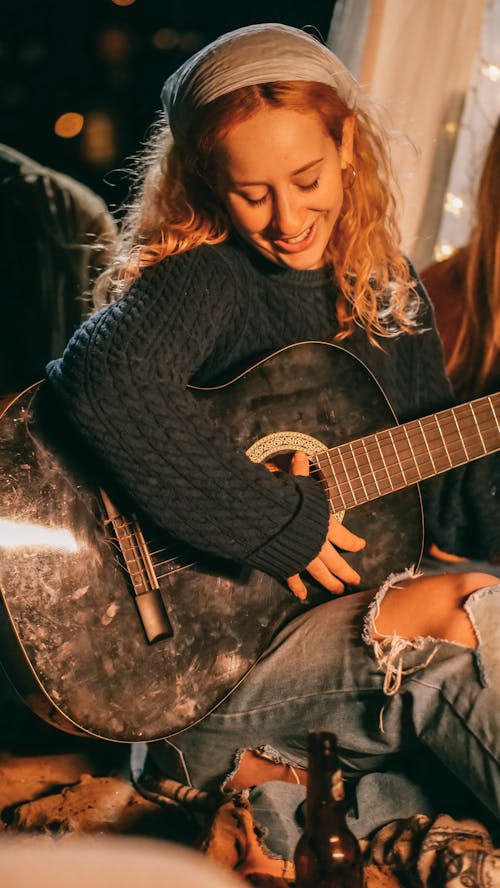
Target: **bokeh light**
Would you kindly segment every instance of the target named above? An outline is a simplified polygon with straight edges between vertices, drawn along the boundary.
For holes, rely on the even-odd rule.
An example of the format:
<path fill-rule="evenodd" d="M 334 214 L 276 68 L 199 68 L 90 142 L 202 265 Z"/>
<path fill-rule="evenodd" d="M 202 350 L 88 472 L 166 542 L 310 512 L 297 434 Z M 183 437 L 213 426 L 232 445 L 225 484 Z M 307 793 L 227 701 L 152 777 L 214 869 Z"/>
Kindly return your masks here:
<path fill-rule="evenodd" d="M 453 244 L 447 243 L 440 243 L 435 246 L 434 251 L 434 255 L 437 262 L 443 261 L 453 255 L 457 248 Z"/>
<path fill-rule="evenodd" d="M 105 166 L 110 163 L 115 159 L 117 149 L 115 127 L 112 119 L 105 111 L 90 111 L 86 116 L 85 129 L 83 135 L 82 153 L 87 162 L 95 166 Z"/>
<path fill-rule="evenodd" d="M 457 217 L 462 213 L 464 206 L 464 199 L 459 195 L 457 195 L 451 192 L 447 192 L 445 198 L 445 210 L 453 215 Z"/>
<path fill-rule="evenodd" d="M 58 137 L 69 139 L 75 137 L 82 131 L 84 124 L 84 118 L 82 114 L 75 112 L 66 112 L 58 117 L 54 126 L 54 131 Z"/>
<path fill-rule="evenodd" d="M 178 46 L 180 42 L 180 36 L 176 29 L 169 28 L 161 28 L 154 32 L 152 39 L 153 45 L 160 50 L 171 50 Z"/>

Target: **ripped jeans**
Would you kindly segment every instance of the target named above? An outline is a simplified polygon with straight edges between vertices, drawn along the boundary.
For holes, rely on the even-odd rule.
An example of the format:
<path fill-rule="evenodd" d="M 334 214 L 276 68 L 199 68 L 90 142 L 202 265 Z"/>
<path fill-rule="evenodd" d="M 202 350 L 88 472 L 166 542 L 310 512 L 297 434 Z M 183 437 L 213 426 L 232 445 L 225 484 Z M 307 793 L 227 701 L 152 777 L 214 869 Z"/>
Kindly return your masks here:
<path fill-rule="evenodd" d="M 231 696 L 200 723 L 169 740 L 149 744 L 149 757 L 161 772 L 216 796 L 236 767 L 244 749 L 260 750 L 281 762 L 305 768 L 307 764 L 307 733 L 311 730 L 330 730 L 337 735 L 340 759 L 346 780 L 349 825 L 360 839 L 391 820 L 422 812 L 431 815 L 445 811 L 459 817 L 462 804 L 464 816 L 489 814 L 495 822 L 500 820 L 500 583 L 472 592 L 465 605 L 479 642 L 477 648 L 426 637 L 409 641 L 395 637 L 386 645 L 371 641 L 377 609 L 388 587 L 407 575 L 392 576 L 374 597 L 371 591 L 338 598 L 303 613 L 279 632 L 266 653 Z M 297 784 L 274 781 L 253 788 L 250 793 L 255 819 L 263 830 L 265 851 L 271 856 L 290 860 L 301 829 L 301 810 L 306 788 Z M 478 800 L 479 811 L 470 811 Z"/>

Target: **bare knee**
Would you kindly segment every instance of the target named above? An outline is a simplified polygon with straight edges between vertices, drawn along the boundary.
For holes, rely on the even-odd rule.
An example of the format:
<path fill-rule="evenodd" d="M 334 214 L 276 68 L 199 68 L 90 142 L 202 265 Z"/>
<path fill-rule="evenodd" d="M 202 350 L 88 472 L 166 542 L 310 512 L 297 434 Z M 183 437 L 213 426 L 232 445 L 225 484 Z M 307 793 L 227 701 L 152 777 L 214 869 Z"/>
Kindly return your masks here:
<path fill-rule="evenodd" d="M 375 639 L 390 635 L 396 635 L 410 639 L 423 636 L 427 636 L 460 643 L 475 648 L 478 643 L 475 632 L 469 617 L 463 606 L 468 596 L 477 589 L 498 582 L 498 578 L 491 575 L 477 572 L 461 574 L 453 573 L 407 580 L 390 589 L 382 600 L 374 634 Z"/>
<path fill-rule="evenodd" d="M 227 788 L 240 790 L 273 780 L 306 784 L 307 780 L 307 771 L 297 766 L 292 766 L 287 763 L 275 761 L 265 757 L 257 751 L 252 749 L 248 749 L 243 752 L 235 772 L 226 784 Z"/>

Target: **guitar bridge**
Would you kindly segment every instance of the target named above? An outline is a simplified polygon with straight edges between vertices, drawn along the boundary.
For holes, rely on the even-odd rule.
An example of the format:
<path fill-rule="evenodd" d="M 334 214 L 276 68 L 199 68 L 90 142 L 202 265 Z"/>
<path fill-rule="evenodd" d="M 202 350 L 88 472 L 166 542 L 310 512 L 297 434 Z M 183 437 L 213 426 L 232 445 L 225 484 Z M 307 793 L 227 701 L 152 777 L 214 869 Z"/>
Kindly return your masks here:
<path fill-rule="evenodd" d="M 150 552 L 138 521 L 134 516 L 126 519 L 115 506 L 104 490 L 100 489 L 100 494 L 107 517 L 105 524 L 111 525 L 126 569 L 129 575 L 136 607 L 148 642 L 152 643 L 173 636 L 173 630 L 164 605 Z"/>

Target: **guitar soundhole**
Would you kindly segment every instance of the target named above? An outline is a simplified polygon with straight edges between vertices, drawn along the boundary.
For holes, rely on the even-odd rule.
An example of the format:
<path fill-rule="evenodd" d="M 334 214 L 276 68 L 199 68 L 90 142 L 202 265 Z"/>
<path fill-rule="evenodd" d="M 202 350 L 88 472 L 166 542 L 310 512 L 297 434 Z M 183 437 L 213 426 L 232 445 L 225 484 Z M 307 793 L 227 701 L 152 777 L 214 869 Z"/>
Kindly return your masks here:
<path fill-rule="evenodd" d="M 283 457 L 288 459 L 288 470 L 291 457 L 298 450 L 305 452 L 310 458 L 327 449 L 321 440 L 300 432 L 290 431 L 280 431 L 264 436 L 253 443 L 246 451 L 247 456 L 254 462 L 275 462 Z"/>
<path fill-rule="evenodd" d="M 255 462 L 263 462 L 270 471 L 282 471 L 289 472 L 292 457 L 296 451 L 304 451 L 309 458 L 311 475 L 323 481 L 322 475 L 314 458 L 317 453 L 323 452 L 327 449 L 323 442 L 309 435 L 300 432 L 290 431 L 280 431 L 266 436 L 253 443 L 246 451 L 247 456 Z M 337 520 L 342 523 L 346 511 L 336 512 L 332 512 Z"/>
<path fill-rule="evenodd" d="M 276 454 L 270 459 L 266 459 L 265 464 L 269 471 L 274 472 L 290 472 L 291 462 L 293 455 L 293 451 L 284 453 Z"/>

